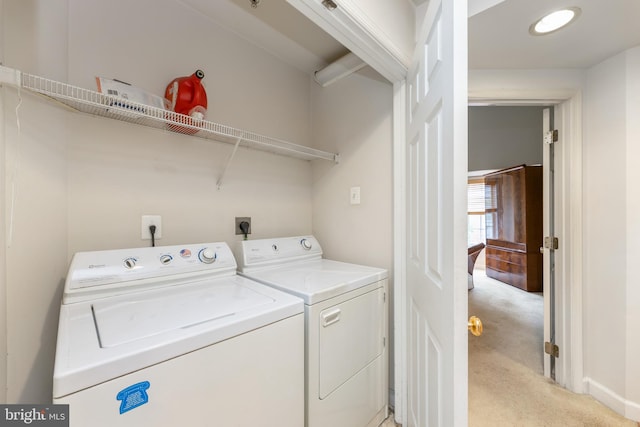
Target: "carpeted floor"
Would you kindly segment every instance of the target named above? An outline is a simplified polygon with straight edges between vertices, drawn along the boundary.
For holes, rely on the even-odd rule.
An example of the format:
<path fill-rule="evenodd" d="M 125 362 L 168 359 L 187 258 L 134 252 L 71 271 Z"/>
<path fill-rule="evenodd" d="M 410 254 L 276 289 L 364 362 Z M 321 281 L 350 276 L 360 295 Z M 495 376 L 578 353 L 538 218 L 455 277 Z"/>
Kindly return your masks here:
<path fill-rule="evenodd" d="M 483 270 L 477 269 L 474 273 L 475 288 L 469 292 L 469 315 L 477 315 L 484 323 L 484 334 L 480 337 L 469 336 L 469 426 L 476 427 L 518 426 L 523 427 L 551 426 L 574 427 L 638 427 L 637 423 L 621 417 L 589 396 L 574 394 L 554 384 L 543 376 L 543 294 L 528 293 L 487 277 Z"/>
<path fill-rule="evenodd" d="M 390 411 L 389 417 L 379 426 L 382 427 L 395 427 L 400 426 L 394 422 L 394 416 L 393 412 Z"/>

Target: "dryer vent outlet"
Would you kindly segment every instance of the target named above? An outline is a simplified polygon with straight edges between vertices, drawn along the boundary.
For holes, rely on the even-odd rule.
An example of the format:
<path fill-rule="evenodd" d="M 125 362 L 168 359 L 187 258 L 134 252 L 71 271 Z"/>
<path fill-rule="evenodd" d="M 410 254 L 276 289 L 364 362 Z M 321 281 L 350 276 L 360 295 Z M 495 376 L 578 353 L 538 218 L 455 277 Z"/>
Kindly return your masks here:
<path fill-rule="evenodd" d="M 236 217 L 235 220 L 235 233 L 236 235 L 240 235 L 251 234 L 251 217 Z M 245 224 L 242 224 L 244 223 L 248 224 L 248 225 L 244 231 L 243 228 L 245 228 Z M 245 232 L 246 229 L 246 234 Z"/>

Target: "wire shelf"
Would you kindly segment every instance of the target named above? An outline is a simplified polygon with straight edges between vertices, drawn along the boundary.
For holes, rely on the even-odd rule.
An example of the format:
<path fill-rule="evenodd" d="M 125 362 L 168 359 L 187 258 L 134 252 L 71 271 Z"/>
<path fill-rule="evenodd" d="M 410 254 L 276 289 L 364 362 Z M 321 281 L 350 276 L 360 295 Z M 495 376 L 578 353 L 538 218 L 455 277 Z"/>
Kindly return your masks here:
<path fill-rule="evenodd" d="M 205 120 L 200 120 L 171 111 L 138 103 L 110 95 L 63 83 L 0 66 L 0 83 L 11 84 L 51 98 L 75 110 L 85 113 L 160 129 L 166 129 L 174 132 L 232 144 L 238 144 L 250 148 L 305 160 L 322 159 L 338 163 L 338 155 L 251 132 L 242 130 Z"/>

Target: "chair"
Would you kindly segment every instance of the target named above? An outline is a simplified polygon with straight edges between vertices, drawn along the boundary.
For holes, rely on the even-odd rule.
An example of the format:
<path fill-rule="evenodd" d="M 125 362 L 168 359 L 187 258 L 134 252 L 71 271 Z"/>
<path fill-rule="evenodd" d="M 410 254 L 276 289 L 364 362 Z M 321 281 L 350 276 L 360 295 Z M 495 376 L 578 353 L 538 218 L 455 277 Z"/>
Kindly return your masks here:
<path fill-rule="evenodd" d="M 478 243 L 468 248 L 468 290 L 474 289 L 473 276 L 473 272 L 475 263 L 480 253 L 485 247 L 485 243 Z"/>

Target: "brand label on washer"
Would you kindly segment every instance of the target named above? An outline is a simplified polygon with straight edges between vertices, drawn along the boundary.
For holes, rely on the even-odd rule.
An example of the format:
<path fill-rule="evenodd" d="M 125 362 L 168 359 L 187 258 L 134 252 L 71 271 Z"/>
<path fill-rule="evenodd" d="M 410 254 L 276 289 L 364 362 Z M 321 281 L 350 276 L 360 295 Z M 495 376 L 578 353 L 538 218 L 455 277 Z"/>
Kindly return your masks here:
<path fill-rule="evenodd" d="M 149 399 L 147 392 L 150 386 L 150 384 L 147 380 L 128 387 L 119 392 L 116 397 L 121 402 L 119 410 L 120 414 L 127 412 L 147 403 Z"/>

